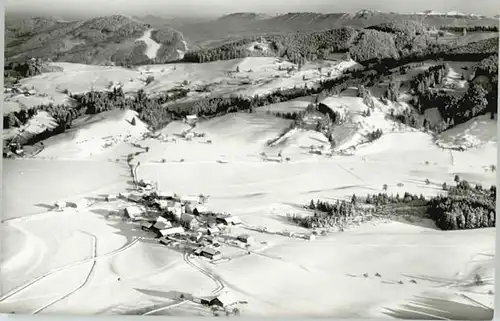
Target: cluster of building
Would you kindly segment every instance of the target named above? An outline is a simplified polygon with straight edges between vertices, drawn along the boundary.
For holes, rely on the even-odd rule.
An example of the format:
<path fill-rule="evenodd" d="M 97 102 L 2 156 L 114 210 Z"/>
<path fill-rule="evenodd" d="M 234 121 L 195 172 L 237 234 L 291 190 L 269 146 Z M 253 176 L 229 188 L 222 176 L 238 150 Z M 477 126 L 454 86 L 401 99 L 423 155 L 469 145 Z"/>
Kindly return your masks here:
<path fill-rule="evenodd" d="M 28 96 L 33 96 L 37 94 L 37 91 L 34 89 L 28 89 L 21 87 L 13 87 L 9 88 L 4 88 L 4 93 L 7 94 L 21 95 Z"/>
<path fill-rule="evenodd" d="M 106 201 L 113 201 L 119 198 L 135 204 L 129 206 L 124 209 L 124 213 L 129 220 L 141 222 L 141 228 L 145 231 L 152 232 L 161 244 L 170 245 L 181 242 L 187 248 L 192 249 L 194 254 L 214 261 L 223 257 L 219 249 L 222 242 L 225 242 L 224 234 L 230 226 L 243 224 L 239 217 L 224 213 L 215 213 L 208 210 L 204 204 L 206 196 L 179 196 L 174 193 L 156 191 L 149 182 L 141 181 L 141 191 L 128 194 L 121 193 L 118 197 L 110 195 L 106 197 Z M 253 242 L 253 238 L 248 235 L 241 235 L 234 239 L 242 244 L 249 244 Z"/>

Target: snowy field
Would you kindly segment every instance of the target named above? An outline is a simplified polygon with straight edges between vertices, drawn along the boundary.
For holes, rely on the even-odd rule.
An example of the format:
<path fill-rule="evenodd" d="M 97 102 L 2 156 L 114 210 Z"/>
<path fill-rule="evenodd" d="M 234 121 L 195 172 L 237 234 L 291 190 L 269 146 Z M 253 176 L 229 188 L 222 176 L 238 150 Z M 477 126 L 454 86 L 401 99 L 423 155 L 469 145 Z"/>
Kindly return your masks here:
<path fill-rule="evenodd" d="M 4 113 L 43 104 L 70 104 L 67 93 L 78 93 L 87 92 L 93 89 L 97 91 L 109 90 L 120 85 L 126 93 L 134 93 L 143 88 L 147 94 L 153 95 L 163 93 L 175 88 L 184 88 L 192 90 L 189 99 L 205 96 L 209 94 L 238 94 L 251 96 L 269 93 L 278 88 L 292 88 L 296 86 L 302 87 L 306 84 L 311 86 L 321 79 L 326 79 L 329 71 L 331 77 L 337 77 L 344 69 L 360 66 L 352 60 L 338 62 L 324 61 L 305 65 L 302 70 L 288 73 L 287 68 L 298 67 L 288 62 L 283 62 L 276 58 L 260 57 L 246 58 L 200 64 L 188 63 L 181 63 L 162 65 L 146 65 L 131 69 L 120 67 L 87 65 L 72 63 L 51 63 L 64 71 L 52 72 L 21 80 L 19 87 L 26 90 L 33 90 L 34 94 L 28 96 L 11 93 L 3 98 L 6 106 Z M 146 42 L 148 50 L 148 55 L 153 55 L 158 49 L 148 32 L 138 40 Z M 145 82 L 150 76 L 155 78 L 151 83 Z M 195 92 L 201 87 L 206 92 Z M 317 68 L 322 67 L 321 74 Z"/>
<path fill-rule="evenodd" d="M 1 258 L 3 287 L 0 302 L 0 312 L 92 314 L 103 314 L 210 315 L 193 303 L 180 303 L 173 298 L 176 291 L 207 297 L 222 284 L 240 300 L 249 302 L 241 307 L 242 315 L 289 316 L 381 317 L 417 296 L 431 297 L 442 296 L 457 302 L 463 300 L 457 294 L 474 292 L 474 299 L 491 306 L 493 297 L 487 294 L 491 286 L 474 289 L 464 285 L 479 270 L 484 280 L 493 278 L 492 256 L 494 252 L 495 229 L 446 232 L 437 230 L 429 221 L 374 221 L 344 232 L 322 237 L 313 242 L 235 228 L 235 233 L 246 232 L 267 243 L 257 252 L 213 265 L 199 259 L 192 259 L 208 276 L 187 262 L 181 251 L 160 245 L 133 223 L 127 223 L 116 217 L 118 210 L 126 205 L 96 201 L 101 195 L 125 190 L 130 179 L 124 157 L 137 150 L 124 141 L 79 162 L 64 160 L 83 156 L 68 144 L 52 148 L 47 141 L 46 156 L 54 159 L 5 160 L 4 165 L 4 220 L 1 233 L 7 249 Z M 496 175 L 487 169 L 496 162 L 496 146 L 493 141 L 462 152 L 443 150 L 434 143 L 430 135 L 417 132 L 389 132 L 373 143 L 359 147 L 348 157 L 334 156 L 330 158 L 303 153 L 299 147 L 289 149 L 290 162 L 281 164 L 262 162 L 258 155 L 261 151 L 274 152 L 264 143 L 286 127 L 289 121 L 257 113 L 228 115 L 199 124 L 194 130 L 206 133 L 212 144 L 179 139 L 176 143 L 147 139 L 138 141 L 151 149 L 136 159 L 142 163 L 137 172 L 139 177 L 158 181 L 160 189 L 187 195 L 210 194 L 209 209 L 237 214 L 247 226 L 266 226 L 270 230 L 304 232 L 302 228 L 290 225 L 282 218 L 288 213 L 293 213 L 312 199 L 334 200 L 381 192 L 384 184 L 388 184 L 388 193 L 421 193 L 428 196 L 439 194 L 442 182 L 452 183 L 455 174 L 486 187 L 496 182 Z M 76 211 L 54 212 L 47 209 L 57 200 L 76 201 L 87 198 L 90 206 Z M 186 129 L 186 124 L 174 123 L 165 128 L 164 134 L 171 136 Z M 97 136 L 105 136 L 104 125 L 94 124 L 90 129 Z M 308 144 L 300 139 L 289 139 L 287 145 Z M 229 161 L 225 164 L 217 163 L 222 154 Z M 106 162 L 107 158 L 120 161 Z"/>
<path fill-rule="evenodd" d="M 4 160 L 3 186 L 4 196 L 3 223 L 0 228 L 4 250 L 0 259 L 0 312 L 86 314 L 136 314 L 185 316 L 212 315 L 211 311 L 191 302 L 179 300 L 178 293 L 205 297 L 229 289 L 238 300 L 248 302 L 239 307 L 243 316 L 263 316 L 387 317 L 418 296 L 432 300 L 437 297 L 463 303 L 462 293 L 488 306 L 493 306 L 492 285 L 495 229 L 443 232 L 426 219 L 402 217 L 378 219 L 310 241 L 279 235 L 270 231 L 311 233 L 288 222 L 285 217 L 288 213 L 304 213 L 303 207 L 313 199 L 332 201 L 382 192 L 385 184 L 389 194 L 408 192 L 430 196 L 442 193 L 442 183 L 453 184 L 454 175 L 485 187 L 496 184 L 496 173 L 490 169 L 497 161 L 497 123 L 483 115 L 434 137 L 389 120 L 388 113 L 409 108 L 406 103 L 383 103 L 375 97 L 369 117 L 365 113 L 368 107 L 351 87 L 338 96 L 320 96 L 318 101 L 345 116 L 342 123 L 334 127 L 335 153 L 310 153 L 315 148 L 327 151 L 331 146 L 327 138 L 319 132 L 303 129 L 287 130 L 293 120 L 275 117 L 270 113 L 303 111 L 316 97 L 305 97 L 256 109 L 256 113 L 234 113 L 199 122 L 194 128 L 181 121 L 170 122 L 155 139 L 135 112 L 114 110 L 76 120 L 72 129 L 44 141 L 39 153 L 32 158 Z M 335 64 L 323 61 L 321 74 L 316 63 L 288 76 L 285 63 L 273 58 L 248 58 L 204 64 L 180 64 L 145 66 L 135 69 L 61 64 L 65 70 L 23 80 L 24 85 L 63 101 L 65 89 L 71 92 L 108 89 L 121 82 L 128 93 L 142 88 L 150 95 L 183 85 L 193 89 L 208 86 L 212 92 L 253 95 L 318 81 L 330 68 L 333 75 L 357 64 L 352 61 Z M 257 240 L 256 247 L 249 251 L 223 246 L 225 253 L 231 253 L 231 260 L 209 263 L 203 259 L 186 256 L 181 248 L 161 245 L 135 223 L 124 221 L 120 214 L 126 205 L 125 201 L 103 202 L 103 196 L 130 190 L 133 186 L 126 156 L 137 152 L 137 177 L 157 182 L 160 190 L 172 191 L 181 195 L 210 195 L 207 206 L 210 210 L 238 215 L 245 225 L 232 228 L 231 234 L 249 233 Z M 21 129 L 28 134 L 55 125 L 48 115 L 41 113 Z M 56 201 L 85 202 L 86 206 L 61 212 L 51 210 Z M 488 284 L 480 287 L 469 286 L 476 273 Z M 367 142 L 367 135 L 380 128 L 384 135 L 372 142 Z M 459 65 L 450 68 L 449 80 L 457 81 Z M 268 161 L 279 154 L 288 159 L 282 163 Z M 267 227 L 268 233 L 256 231 L 253 227 Z M 150 84 L 144 84 L 148 74 L 155 78 Z M 20 132 L 6 131 L 12 137 Z M 462 146 L 464 151 L 448 149 Z M 337 155 L 345 150 L 349 156 Z"/>

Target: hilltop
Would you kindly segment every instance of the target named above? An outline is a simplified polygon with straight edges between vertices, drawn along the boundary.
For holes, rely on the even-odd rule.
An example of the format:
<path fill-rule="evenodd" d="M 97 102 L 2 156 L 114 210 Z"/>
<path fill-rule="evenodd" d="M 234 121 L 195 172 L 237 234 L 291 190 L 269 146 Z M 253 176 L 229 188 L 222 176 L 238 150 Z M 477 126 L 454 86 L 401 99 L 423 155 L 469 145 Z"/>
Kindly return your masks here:
<path fill-rule="evenodd" d="M 167 26 L 155 29 L 150 25 L 134 18 L 123 15 L 111 15 L 113 16 L 100 17 L 87 20 L 66 22 L 49 18 L 33 18 L 21 20 L 6 21 L 6 37 L 5 56 L 7 62 L 16 62 L 23 61 L 27 58 L 35 57 L 57 61 L 93 64 L 114 64 L 119 65 L 147 63 L 155 59 L 163 62 L 180 59 L 187 46 L 181 33 Z M 156 48 L 155 52 L 151 52 L 151 47 Z"/>

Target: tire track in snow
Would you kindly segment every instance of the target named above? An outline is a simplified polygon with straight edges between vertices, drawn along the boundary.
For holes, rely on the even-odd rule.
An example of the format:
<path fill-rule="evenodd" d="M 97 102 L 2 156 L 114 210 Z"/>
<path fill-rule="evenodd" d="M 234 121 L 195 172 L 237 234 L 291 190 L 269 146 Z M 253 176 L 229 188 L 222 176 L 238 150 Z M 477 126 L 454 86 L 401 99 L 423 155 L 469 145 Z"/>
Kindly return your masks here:
<path fill-rule="evenodd" d="M 219 280 L 219 278 L 214 275 L 210 272 L 200 267 L 190 260 L 189 254 L 186 252 L 184 255 L 184 261 L 189 265 L 203 274 L 210 278 L 217 284 L 217 288 L 211 292 L 213 293 L 211 294 L 215 295 L 219 294 L 225 287 L 223 283 Z"/>
<path fill-rule="evenodd" d="M 94 257 L 79 261 L 51 270 L 28 282 L 20 286 L 6 294 L 0 297 L 0 302 L 4 301 L 9 298 L 25 290 L 39 281 L 45 278 L 54 274 L 71 268 L 76 267 L 91 261 L 95 261 L 106 257 L 110 257 L 121 253 L 130 248 L 138 242 L 139 242 L 140 238 L 138 238 L 125 245 L 118 249 L 99 256 Z"/>
<path fill-rule="evenodd" d="M 61 301 L 66 298 L 75 293 L 86 285 L 90 278 L 94 270 L 95 266 L 97 262 L 96 257 L 97 259 L 97 237 L 94 235 L 90 233 L 84 231 L 80 231 L 83 233 L 88 235 L 92 237 L 93 242 L 92 253 L 92 262 L 93 260 L 91 267 L 84 280 L 79 286 L 68 293 L 54 300 L 32 312 L 32 314 L 37 314 L 42 311 L 51 306 Z"/>
<path fill-rule="evenodd" d="M 145 316 L 149 315 L 162 311 L 179 306 L 188 302 L 188 300 L 184 300 L 173 304 L 169 304 L 169 305 L 158 308 L 144 313 L 141 315 Z"/>

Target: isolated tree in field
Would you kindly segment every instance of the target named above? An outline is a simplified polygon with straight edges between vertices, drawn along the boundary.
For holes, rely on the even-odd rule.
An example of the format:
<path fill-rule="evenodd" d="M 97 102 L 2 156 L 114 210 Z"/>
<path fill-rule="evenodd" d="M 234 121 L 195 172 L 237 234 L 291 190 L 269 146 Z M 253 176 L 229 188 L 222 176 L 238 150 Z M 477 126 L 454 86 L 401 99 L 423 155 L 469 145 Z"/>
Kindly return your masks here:
<path fill-rule="evenodd" d="M 388 185 L 386 184 L 383 185 L 383 190 L 386 191 L 387 191 L 388 187 Z"/>
<path fill-rule="evenodd" d="M 238 65 L 236 68 L 236 72 L 240 72 L 240 69 Z"/>
<path fill-rule="evenodd" d="M 132 117 L 131 124 L 133 126 L 137 125 L 136 124 L 136 121 L 135 116 L 133 119 Z"/>
<path fill-rule="evenodd" d="M 449 190 L 448 189 L 448 187 L 445 181 L 442 185 L 442 189 L 445 191 Z"/>
<path fill-rule="evenodd" d="M 426 185 L 429 185 L 430 184 L 430 180 L 428 179 L 425 180 Z"/>
<path fill-rule="evenodd" d="M 495 172 L 496 170 L 496 166 L 494 165 L 490 165 L 490 168 L 492 172 Z"/>
<path fill-rule="evenodd" d="M 356 205 L 357 203 L 357 198 L 355 194 L 353 194 L 351 199 L 351 203 L 352 205 Z"/>
<path fill-rule="evenodd" d="M 454 180 L 457 184 L 458 183 L 460 182 L 460 178 L 459 175 L 455 175 Z"/>

